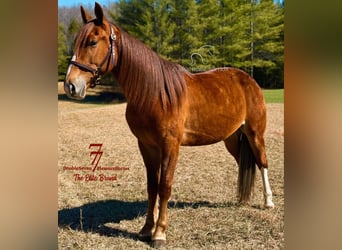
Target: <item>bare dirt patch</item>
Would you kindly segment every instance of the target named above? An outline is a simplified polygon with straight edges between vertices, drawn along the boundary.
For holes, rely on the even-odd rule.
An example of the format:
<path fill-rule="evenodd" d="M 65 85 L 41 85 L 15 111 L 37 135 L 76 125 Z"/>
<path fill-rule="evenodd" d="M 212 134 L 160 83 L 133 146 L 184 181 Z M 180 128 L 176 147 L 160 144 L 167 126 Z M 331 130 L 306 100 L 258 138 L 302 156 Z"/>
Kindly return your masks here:
<path fill-rule="evenodd" d="M 138 149 L 136 138 L 132 135 L 125 120 L 125 104 L 80 103 L 61 100 L 58 103 L 58 151 L 59 155 L 58 190 L 59 221 L 58 238 L 60 249 L 150 249 L 147 244 L 137 239 L 137 234 L 144 222 L 147 205 L 146 179 L 144 165 Z M 236 197 L 237 166 L 232 156 L 228 154 L 223 143 L 200 147 L 182 147 L 175 175 L 172 195 L 169 207 L 170 224 L 167 235 L 167 245 L 169 249 L 273 249 L 284 248 L 284 133 L 283 104 L 268 104 L 268 124 L 266 135 L 270 182 L 274 195 L 275 208 L 271 210 L 263 209 L 262 185 L 260 173 L 257 177 L 255 192 L 250 206 L 236 206 Z M 72 170 L 64 170 L 65 166 L 91 166 L 89 143 L 102 143 L 103 154 L 99 165 L 126 168 L 126 170 L 112 170 L 94 171 L 96 175 L 116 176 L 116 181 L 75 181 L 74 174 L 87 175 L 92 171 Z"/>

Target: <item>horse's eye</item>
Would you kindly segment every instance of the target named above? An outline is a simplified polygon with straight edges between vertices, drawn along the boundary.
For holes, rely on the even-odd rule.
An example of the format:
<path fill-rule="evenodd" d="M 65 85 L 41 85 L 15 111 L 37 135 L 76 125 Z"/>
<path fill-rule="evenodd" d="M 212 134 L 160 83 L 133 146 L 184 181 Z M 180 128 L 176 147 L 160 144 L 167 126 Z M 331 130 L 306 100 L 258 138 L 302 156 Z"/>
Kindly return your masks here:
<path fill-rule="evenodd" d="M 91 40 L 93 41 L 89 41 L 88 45 L 92 47 L 96 47 L 97 43 L 97 41 Z"/>

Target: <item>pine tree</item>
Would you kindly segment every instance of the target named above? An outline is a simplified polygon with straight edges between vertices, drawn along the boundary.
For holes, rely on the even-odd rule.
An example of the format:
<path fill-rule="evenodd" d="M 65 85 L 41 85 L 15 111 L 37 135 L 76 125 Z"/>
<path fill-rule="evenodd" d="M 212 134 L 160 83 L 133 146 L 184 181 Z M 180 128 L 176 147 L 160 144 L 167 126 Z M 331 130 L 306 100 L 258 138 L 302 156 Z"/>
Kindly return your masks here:
<path fill-rule="evenodd" d="M 67 46 L 69 55 L 71 55 L 73 52 L 74 41 L 82 25 L 82 23 L 78 21 L 74 18 L 72 18 L 68 27 L 67 32 Z"/>
<path fill-rule="evenodd" d="M 117 4 L 117 9 L 115 10 L 111 10 L 110 9 L 109 14 L 114 21 L 116 23 L 127 32 L 136 37 L 139 38 L 143 36 L 143 32 L 139 29 L 137 29 L 136 25 L 140 22 L 141 22 L 142 17 L 141 17 L 144 10 L 143 3 L 143 1 L 137 0 L 129 0 L 131 1 L 124 0 L 120 0 Z"/>
<path fill-rule="evenodd" d="M 262 80 L 265 87 L 272 87 L 274 81 L 278 81 L 279 87 L 282 87 L 283 83 L 282 74 L 283 70 L 284 50 L 283 30 L 284 32 L 284 17 L 283 8 L 276 4 L 271 0 L 262 0 L 257 6 L 255 22 L 256 22 L 254 44 L 254 61 L 252 65 L 256 68 L 263 70 L 267 78 Z M 280 76 L 280 79 L 275 78 L 274 75 Z"/>
<path fill-rule="evenodd" d="M 137 24 L 137 28 L 145 31 L 143 41 L 148 45 L 156 52 L 161 55 L 167 58 L 170 58 L 171 49 L 169 45 L 174 36 L 175 25 L 170 17 L 170 14 L 172 10 L 170 0 L 146 0 L 147 5 L 146 11 L 142 13 L 142 23 Z"/>
<path fill-rule="evenodd" d="M 132 1 L 121 1 L 118 3 L 119 13 L 118 15 L 112 15 L 114 19 L 116 19 L 120 26 L 131 34 L 139 39 L 152 48 L 157 53 L 169 59 L 172 51 L 170 45 L 174 35 L 175 25 L 170 17 L 170 15 L 172 8 L 170 0 L 152 0 L 136 1 Z"/>
<path fill-rule="evenodd" d="M 222 66 L 230 65 L 238 68 L 242 68 L 246 70 L 250 57 L 250 44 L 251 46 L 250 31 L 250 7 L 248 2 L 239 0 L 227 0 L 225 1 L 221 1 L 222 6 L 221 17 L 221 44 L 220 48 L 221 62 Z"/>
<path fill-rule="evenodd" d="M 188 68 L 191 64 L 191 51 L 201 46 L 198 39 L 196 39 L 196 32 L 195 27 L 198 21 L 197 14 L 197 5 L 195 0 L 175 0 L 171 5 L 171 10 L 170 17 L 175 25 L 174 36 L 171 42 L 172 51 L 171 58 L 178 63 Z"/>
<path fill-rule="evenodd" d="M 284 47 L 283 43 L 284 31 L 284 5 L 276 4 L 271 0 L 209 0 L 205 1 L 197 0 L 121 0 L 117 5 L 117 10 L 110 12 L 112 16 L 121 27 L 151 47 L 154 51 L 170 60 L 176 61 L 192 71 L 201 71 L 223 66 L 231 66 L 243 69 L 256 78 L 262 86 L 270 86 L 274 83 L 279 86 L 283 86 L 283 55 Z"/>
<path fill-rule="evenodd" d="M 254 71 L 257 70 L 257 78 L 265 80 L 269 74 L 277 68 L 282 68 L 283 54 L 284 47 L 283 44 L 283 10 L 271 0 L 264 0 L 260 1 L 252 0 L 227 0 L 222 2 L 221 25 L 223 34 L 222 41 L 219 51 L 222 59 L 221 63 L 225 66 L 228 65 L 240 68 L 248 72 L 254 77 Z M 261 71 L 265 72 L 260 75 Z"/>
<path fill-rule="evenodd" d="M 220 26 L 220 21 L 218 13 L 220 13 L 220 7 L 219 1 L 215 0 L 209 0 L 205 1 L 199 1 L 197 4 L 197 22 L 193 24 L 194 29 L 196 34 L 196 39 L 200 41 L 197 45 L 192 51 L 192 58 L 193 64 L 192 71 L 200 71 L 207 70 L 211 68 L 217 67 L 220 60 L 220 56 L 218 51 L 220 44 L 220 38 L 219 34 Z"/>
<path fill-rule="evenodd" d="M 281 14 L 272 0 L 262 0 L 256 7 L 254 21 L 255 19 L 255 24 L 254 33 L 252 34 L 253 44 L 253 58 L 254 58 L 252 66 L 259 67 L 272 68 L 276 67 L 276 61 L 282 60 L 283 56 L 282 56 L 284 48 L 282 39 L 280 39 L 281 33 L 284 27 L 283 20 L 283 15 Z"/>
<path fill-rule="evenodd" d="M 64 28 L 63 24 L 59 23 L 58 26 L 58 76 L 59 80 L 63 80 L 67 69 L 67 63 L 69 58 L 67 54 L 67 48 L 66 43 L 67 39 L 65 34 L 64 32 Z"/>

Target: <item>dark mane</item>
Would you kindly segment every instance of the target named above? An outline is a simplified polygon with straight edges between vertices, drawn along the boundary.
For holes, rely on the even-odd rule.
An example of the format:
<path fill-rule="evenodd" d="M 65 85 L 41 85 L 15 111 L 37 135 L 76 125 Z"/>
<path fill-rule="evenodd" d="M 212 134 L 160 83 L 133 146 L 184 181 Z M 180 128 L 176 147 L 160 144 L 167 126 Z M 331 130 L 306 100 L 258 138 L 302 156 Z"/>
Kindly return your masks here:
<path fill-rule="evenodd" d="M 119 63 L 115 72 L 116 77 L 118 81 L 122 86 L 129 102 L 135 105 L 139 108 L 150 109 L 156 99 L 160 101 L 164 110 L 173 110 L 181 105 L 182 99 L 186 92 L 186 85 L 184 75 L 191 74 L 181 66 L 175 63 L 165 60 L 158 55 L 147 46 L 124 31 L 119 28 L 120 32 L 119 59 Z"/>

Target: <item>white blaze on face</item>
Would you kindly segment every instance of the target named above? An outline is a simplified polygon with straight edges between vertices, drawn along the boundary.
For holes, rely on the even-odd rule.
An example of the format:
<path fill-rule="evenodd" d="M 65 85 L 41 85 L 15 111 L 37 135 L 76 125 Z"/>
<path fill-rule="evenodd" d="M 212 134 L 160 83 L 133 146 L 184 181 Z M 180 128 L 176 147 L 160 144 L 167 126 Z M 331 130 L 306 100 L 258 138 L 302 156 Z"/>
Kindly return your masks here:
<path fill-rule="evenodd" d="M 69 64 L 66 75 L 66 79 L 67 78 L 71 70 L 71 67 L 74 65 L 70 64 Z M 76 59 L 76 55 L 74 54 L 71 60 L 71 61 L 75 61 Z"/>

